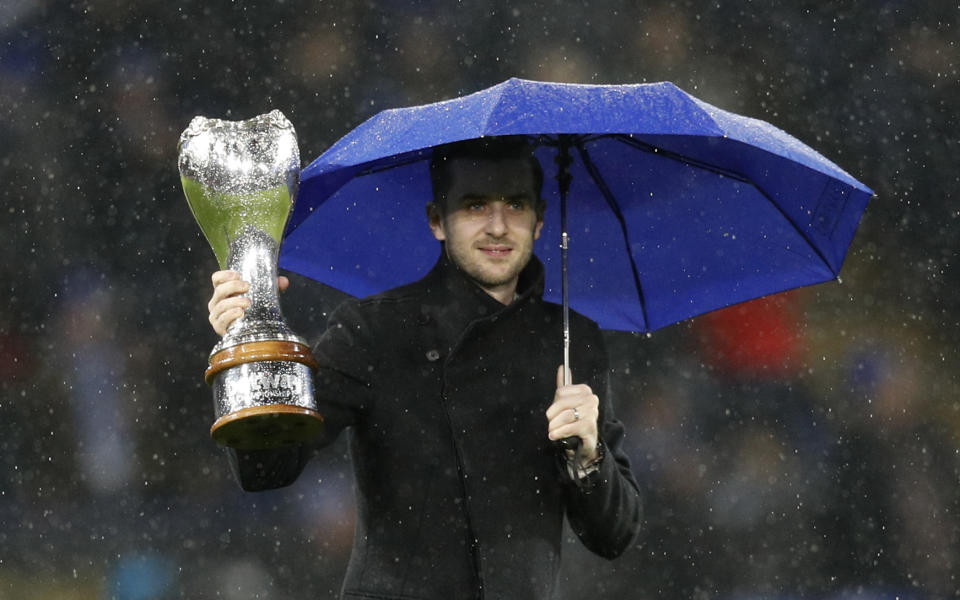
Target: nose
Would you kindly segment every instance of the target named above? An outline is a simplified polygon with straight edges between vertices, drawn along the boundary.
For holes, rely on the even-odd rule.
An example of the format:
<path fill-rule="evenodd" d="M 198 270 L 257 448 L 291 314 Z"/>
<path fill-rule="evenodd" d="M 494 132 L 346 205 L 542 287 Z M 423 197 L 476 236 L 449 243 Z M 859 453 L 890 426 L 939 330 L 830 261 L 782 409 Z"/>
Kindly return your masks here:
<path fill-rule="evenodd" d="M 490 204 L 490 209 L 486 225 L 486 231 L 489 235 L 497 237 L 503 236 L 507 231 L 507 227 L 505 209 L 506 205 L 502 202 L 494 202 Z"/>

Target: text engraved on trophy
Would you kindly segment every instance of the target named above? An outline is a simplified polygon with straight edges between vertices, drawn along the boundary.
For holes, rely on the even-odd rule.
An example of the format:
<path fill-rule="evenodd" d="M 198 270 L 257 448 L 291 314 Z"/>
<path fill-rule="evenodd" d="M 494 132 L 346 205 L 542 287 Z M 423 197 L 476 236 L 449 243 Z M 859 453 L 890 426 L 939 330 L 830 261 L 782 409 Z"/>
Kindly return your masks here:
<path fill-rule="evenodd" d="M 299 397 L 302 392 L 302 381 L 296 374 L 282 373 L 270 373 L 262 372 L 256 374 L 252 382 L 251 393 L 256 402 L 268 402 L 286 400 Z"/>

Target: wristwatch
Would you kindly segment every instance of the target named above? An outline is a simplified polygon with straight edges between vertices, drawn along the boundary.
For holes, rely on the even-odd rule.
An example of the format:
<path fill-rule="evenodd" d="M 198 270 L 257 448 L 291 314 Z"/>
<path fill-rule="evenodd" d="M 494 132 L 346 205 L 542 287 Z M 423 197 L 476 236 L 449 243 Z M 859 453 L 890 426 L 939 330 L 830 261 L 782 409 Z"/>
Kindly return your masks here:
<path fill-rule="evenodd" d="M 595 472 L 600 470 L 600 465 L 605 457 L 606 453 L 604 444 L 598 439 L 596 449 L 598 454 L 593 459 L 584 464 L 575 464 L 576 460 L 569 460 L 568 465 L 571 475 L 578 479 L 582 479 Z"/>

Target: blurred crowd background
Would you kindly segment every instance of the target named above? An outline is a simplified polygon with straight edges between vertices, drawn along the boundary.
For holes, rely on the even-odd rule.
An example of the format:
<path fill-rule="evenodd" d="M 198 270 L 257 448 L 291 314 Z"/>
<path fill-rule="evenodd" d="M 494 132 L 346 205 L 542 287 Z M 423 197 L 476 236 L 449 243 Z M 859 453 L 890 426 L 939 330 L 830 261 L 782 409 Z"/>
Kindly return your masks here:
<path fill-rule="evenodd" d="M 958 181 L 960 9 L 955 1 L 816 2 L 719 0 L 469 2 L 342 0 L 219 1 L 0 0 L 0 474 L 0 599 L 303 599 L 335 596 L 353 537 L 352 475 L 342 442 L 286 490 L 244 495 L 231 479 L 223 453 L 207 438 L 213 410 L 202 373 L 215 338 L 205 319 L 214 258 L 186 205 L 175 166 L 178 136 L 195 114 L 242 120 L 277 107 L 296 125 L 305 164 L 360 122 L 381 109 L 445 99 L 474 91 L 512 77 L 586 83 L 631 83 L 667 80 L 721 108 L 770 121 L 811 145 L 877 192 L 848 254 L 841 283 L 826 284 L 731 308 L 647 335 L 609 334 L 616 404 L 629 429 L 628 447 L 646 498 L 645 534 L 636 547 L 612 563 L 591 556 L 570 539 L 565 557 L 562 598 L 943 598 L 960 596 L 960 397 L 958 393 Z M 342 295 L 296 276 L 283 308 L 295 330 L 315 336 Z"/>

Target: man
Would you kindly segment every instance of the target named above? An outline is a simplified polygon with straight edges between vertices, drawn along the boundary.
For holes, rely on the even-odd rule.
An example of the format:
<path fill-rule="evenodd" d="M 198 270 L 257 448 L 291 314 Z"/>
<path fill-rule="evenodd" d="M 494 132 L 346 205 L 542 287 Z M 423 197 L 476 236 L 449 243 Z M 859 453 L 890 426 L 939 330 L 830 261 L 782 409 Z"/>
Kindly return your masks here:
<path fill-rule="evenodd" d="M 342 598 L 550 598 L 553 594 L 558 574 L 564 513 L 582 542 L 595 553 L 613 559 L 632 543 L 641 525 L 638 488 L 622 450 L 623 427 L 613 416 L 609 398 L 599 399 L 594 390 L 606 392 L 607 363 L 601 337 L 595 323 L 571 314 L 572 350 L 581 384 L 562 385 L 561 308 L 542 301 L 543 266 L 531 253 L 543 225 L 542 172 L 527 143 L 513 138 L 489 138 L 437 148 L 430 163 L 435 196 L 427 207 L 429 227 L 443 248 L 436 267 L 421 281 L 363 300 L 349 300 L 336 310 L 313 352 L 320 365 L 315 384 L 327 434 L 314 446 L 277 451 L 236 453 L 235 466 L 244 489 L 260 489 L 291 484 L 313 452 L 348 427 L 357 487 L 358 519 L 353 551 L 342 591 Z M 241 295 L 248 287 L 235 273 L 219 272 L 213 275 L 215 290 L 209 305 L 212 326 L 221 335 L 248 303 Z M 557 440 L 577 436 L 582 442 L 577 452 L 560 450 Z M 397 237 L 397 252 L 405 251 L 402 235 Z"/>

